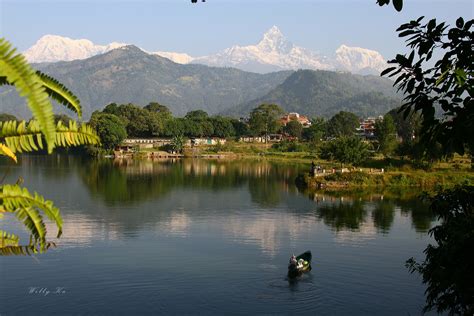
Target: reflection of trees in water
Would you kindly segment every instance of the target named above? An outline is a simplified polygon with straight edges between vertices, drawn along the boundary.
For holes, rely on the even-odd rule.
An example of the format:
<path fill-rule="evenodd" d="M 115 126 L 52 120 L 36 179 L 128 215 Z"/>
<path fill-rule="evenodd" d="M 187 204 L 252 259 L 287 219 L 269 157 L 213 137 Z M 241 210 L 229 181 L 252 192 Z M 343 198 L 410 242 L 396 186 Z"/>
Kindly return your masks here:
<path fill-rule="evenodd" d="M 157 198 L 162 197 L 174 189 L 181 188 L 188 188 L 218 191 L 239 188 L 249 181 L 249 189 L 256 202 L 264 205 L 273 205 L 278 202 L 279 190 L 290 187 L 287 178 L 297 173 L 290 167 L 277 167 L 270 163 L 200 160 L 155 161 L 151 160 L 119 160 L 114 162 L 107 160 L 99 160 L 84 164 L 83 169 L 80 173 L 89 190 L 101 197 L 108 203 L 115 204 L 139 202 L 151 198 Z"/>
<path fill-rule="evenodd" d="M 397 201 L 400 206 L 402 214 L 406 216 L 411 216 L 412 225 L 417 232 L 427 232 L 431 228 L 432 222 L 436 220 L 436 218 L 430 210 L 427 203 L 418 199 L 410 201 L 402 200 Z"/>
<path fill-rule="evenodd" d="M 409 192 L 403 191 L 383 191 L 380 193 L 376 193 L 360 191 L 352 193 L 348 191 L 342 192 L 324 192 L 307 191 L 308 197 L 319 205 L 316 211 L 317 215 L 328 225 L 336 230 L 359 230 L 361 225 L 366 221 L 369 213 L 374 226 L 380 233 L 388 233 L 394 221 L 397 207 L 399 207 L 401 216 L 410 216 L 412 220 L 412 224 L 417 232 L 426 232 L 430 227 L 435 218 L 430 212 L 427 204 L 417 197 L 420 195 L 414 189 Z"/>
<path fill-rule="evenodd" d="M 341 200 L 338 202 L 327 204 L 323 204 L 317 208 L 316 213 L 317 216 L 324 221 L 325 224 L 333 228 L 337 231 L 344 229 L 354 230 L 358 230 L 360 228 L 360 224 L 365 220 L 367 213 L 366 209 L 364 207 L 364 202 L 356 200 L 345 202 Z"/>
<path fill-rule="evenodd" d="M 372 212 L 372 217 L 374 224 L 378 231 L 384 233 L 388 233 L 393 223 L 395 215 L 395 205 L 392 201 L 384 199 L 376 203 L 374 210 Z"/>

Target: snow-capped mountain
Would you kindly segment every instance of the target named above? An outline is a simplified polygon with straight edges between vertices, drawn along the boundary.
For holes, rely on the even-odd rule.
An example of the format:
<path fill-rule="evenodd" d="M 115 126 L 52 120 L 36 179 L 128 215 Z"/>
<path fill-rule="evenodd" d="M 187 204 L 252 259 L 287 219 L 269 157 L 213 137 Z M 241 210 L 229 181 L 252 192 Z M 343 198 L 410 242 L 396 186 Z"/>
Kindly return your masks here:
<path fill-rule="evenodd" d="M 195 58 L 185 53 L 166 52 L 158 51 L 156 52 L 152 52 L 151 54 L 157 55 L 171 60 L 176 63 L 181 64 L 186 64 L 192 62 Z"/>
<path fill-rule="evenodd" d="M 356 73 L 372 73 L 375 71 L 379 73 L 387 67 L 387 62 L 379 52 L 372 50 L 362 48 L 358 47 L 349 47 L 345 45 L 341 45 L 336 51 L 336 66 L 341 69 Z"/>
<path fill-rule="evenodd" d="M 26 58 L 29 62 L 45 62 L 68 61 L 80 59 L 85 59 L 96 55 L 105 53 L 111 50 L 127 45 L 128 44 L 114 42 L 107 45 L 97 45 L 86 39 L 80 39 L 76 40 L 66 37 L 55 35 L 45 35 L 38 40 L 35 44 L 23 53 Z"/>
<path fill-rule="evenodd" d="M 184 53 L 168 52 L 164 51 L 148 52 L 149 54 L 161 56 L 180 64 L 196 63 L 219 67 L 233 67 L 252 72 L 265 73 L 281 70 L 306 69 L 338 70 L 364 74 L 377 74 L 388 66 L 382 55 L 376 51 L 364 48 L 341 45 L 335 52 L 334 56 L 324 56 L 293 44 L 287 39 L 277 27 L 273 26 L 263 36 L 262 40 L 255 45 L 243 46 L 236 45 L 215 54 L 201 57 L 194 57 Z M 127 45 L 115 42 L 107 45 L 97 45 L 86 39 L 76 40 L 55 35 L 46 35 L 24 53 L 29 62 L 50 62 L 83 59 L 110 51 L 115 48 Z"/>
<path fill-rule="evenodd" d="M 263 39 L 257 44 L 248 46 L 235 46 L 226 49 L 214 55 L 201 57 L 194 59 L 193 63 L 200 63 L 212 66 L 221 66 L 233 67 L 245 70 L 257 72 L 266 72 L 287 69 L 298 69 L 302 68 L 309 69 L 333 69 L 333 67 L 327 58 L 303 48 L 295 45 L 285 38 L 278 27 L 274 26 L 263 35 Z"/>

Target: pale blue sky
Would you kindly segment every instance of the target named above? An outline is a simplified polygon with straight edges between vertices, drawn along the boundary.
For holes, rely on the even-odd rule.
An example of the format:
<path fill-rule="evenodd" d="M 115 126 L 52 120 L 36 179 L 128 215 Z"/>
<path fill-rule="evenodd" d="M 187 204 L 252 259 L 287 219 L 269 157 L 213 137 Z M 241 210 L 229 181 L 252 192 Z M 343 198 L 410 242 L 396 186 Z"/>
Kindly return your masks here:
<path fill-rule="evenodd" d="M 36 42 L 43 34 L 54 34 L 76 38 L 86 38 L 98 44 L 106 44 L 113 41 L 131 43 L 150 51 L 158 50 L 184 52 L 197 56 L 214 53 L 235 44 L 248 45 L 259 41 L 263 33 L 273 25 L 277 25 L 286 36 L 297 45 L 325 54 L 331 54 L 342 44 L 373 49 L 382 53 L 387 59 L 404 50 L 403 42 L 396 37 L 395 30 L 400 24 L 422 15 L 448 21 L 453 24 L 457 17 L 462 16 L 466 19 L 473 19 L 473 0 L 405 0 L 404 10 L 399 14 L 391 6 L 379 7 L 374 0 L 217 0 L 209 0 L 205 3 L 190 4 L 190 0 L 140 0 L 136 1 L 98 0 L 91 1 L 47 0 L 0 0 L 0 35 L 9 39 L 19 50 L 25 50 Z"/>

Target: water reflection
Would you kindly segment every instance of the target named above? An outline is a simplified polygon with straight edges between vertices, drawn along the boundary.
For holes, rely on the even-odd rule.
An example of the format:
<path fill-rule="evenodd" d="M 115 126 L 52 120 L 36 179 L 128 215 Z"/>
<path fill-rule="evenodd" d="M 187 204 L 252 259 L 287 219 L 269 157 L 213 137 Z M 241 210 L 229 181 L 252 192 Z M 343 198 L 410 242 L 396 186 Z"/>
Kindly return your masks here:
<path fill-rule="evenodd" d="M 376 233 L 389 234 L 397 214 L 410 220 L 413 228 L 419 232 L 426 232 L 434 220 L 425 203 L 417 199 L 417 192 L 390 191 L 380 192 L 300 192 L 294 184 L 294 179 L 301 170 L 306 170 L 306 166 L 263 161 L 177 160 L 85 160 L 69 156 L 37 157 L 23 156 L 19 174 L 27 178 L 37 178 L 40 187 L 48 187 L 46 179 L 55 184 L 61 182 L 65 192 L 58 192 L 59 197 L 69 194 L 77 195 L 83 191 L 77 211 L 66 216 L 64 241 L 68 239 L 67 230 L 70 229 L 80 245 L 100 230 L 104 239 L 113 238 L 119 233 L 131 237 L 136 236 L 142 229 L 151 225 L 175 235 L 188 236 L 189 230 L 196 218 L 211 216 L 211 211 L 220 216 L 216 227 L 222 227 L 239 241 L 257 244 L 266 252 L 273 253 L 278 249 L 278 236 L 289 236 L 290 240 L 298 239 L 320 222 L 331 229 L 340 238 L 346 238 L 356 231 L 360 238 Z M 257 207 L 262 210 L 257 217 L 242 216 L 241 212 Z M 79 186 L 72 181 L 73 175 L 83 183 Z M 65 199 L 68 206 L 73 196 L 69 196 Z M 96 203 L 106 203 L 102 207 Z"/>

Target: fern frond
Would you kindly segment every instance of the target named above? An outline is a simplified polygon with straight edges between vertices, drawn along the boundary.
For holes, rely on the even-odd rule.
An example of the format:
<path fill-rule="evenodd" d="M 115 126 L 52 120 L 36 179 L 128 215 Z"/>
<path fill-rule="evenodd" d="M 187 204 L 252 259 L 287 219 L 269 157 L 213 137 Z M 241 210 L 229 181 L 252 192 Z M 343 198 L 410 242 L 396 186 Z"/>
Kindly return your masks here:
<path fill-rule="evenodd" d="M 16 53 L 16 49 L 12 48 L 11 44 L 3 38 L 0 38 L 0 77 L 4 77 L 3 81 L 10 83 L 14 86 L 20 96 L 26 98 L 27 104 L 36 120 L 38 120 L 47 143 L 48 152 L 52 152 L 54 146 L 55 130 L 52 105 L 40 79 L 26 61 L 22 54 Z"/>
<path fill-rule="evenodd" d="M 19 237 L 11 233 L 6 232 L 2 230 L 0 230 L 0 248 L 6 247 L 9 246 L 18 246 L 19 241 Z"/>
<path fill-rule="evenodd" d="M 9 147 L 1 143 L 0 144 L 0 155 L 3 155 L 8 157 L 15 161 L 15 163 L 17 162 L 17 158 L 16 156 Z"/>
<path fill-rule="evenodd" d="M 75 112 L 80 119 L 82 116 L 82 110 L 79 99 L 73 93 L 57 80 L 37 70 L 36 75 L 41 79 L 43 86 L 50 97 L 55 100 L 59 103 L 65 106 L 69 109 Z"/>
<path fill-rule="evenodd" d="M 0 247 L 0 256 L 19 255 L 29 255 L 32 253 L 37 253 L 42 251 L 40 247 L 37 245 L 27 245 L 29 246 L 22 245 L 18 245 L 16 246 L 12 246 Z M 52 247 L 56 247 L 56 244 L 53 242 L 46 242 L 45 247 L 44 245 L 43 250 L 46 250 Z"/>
<path fill-rule="evenodd" d="M 27 124 L 23 121 L 19 123 L 15 121 L 0 122 L 0 140 L 3 140 L 12 152 L 29 152 L 43 149 L 42 135 L 40 131 L 40 127 L 37 121 L 33 120 Z M 76 146 L 89 144 L 91 145 L 100 144 L 100 139 L 95 130 L 85 123 L 79 125 L 74 121 L 70 121 L 69 126 L 65 126 L 60 120 L 56 126 L 54 145 L 67 147 L 72 146 Z"/>
<path fill-rule="evenodd" d="M 35 191 L 33 195 L 25 188 L 23 188 L 18 185 L 3 185 L 0 189 L 0 199 L 3 209 L 8 212 L 14 213 L 17 218 L 22 221 L 29 230 L 31 234 L 36 240 L 40 240 L 42 243 L 45 242 L 46 230 L 42 217 L 39 211 L 42 211 L 51 221 L 55 223 L 58 228 L 58 239 L 62 233 L 62 219 L 59 210 L 54 206 L 52 202 L 39 195 Z"/>

